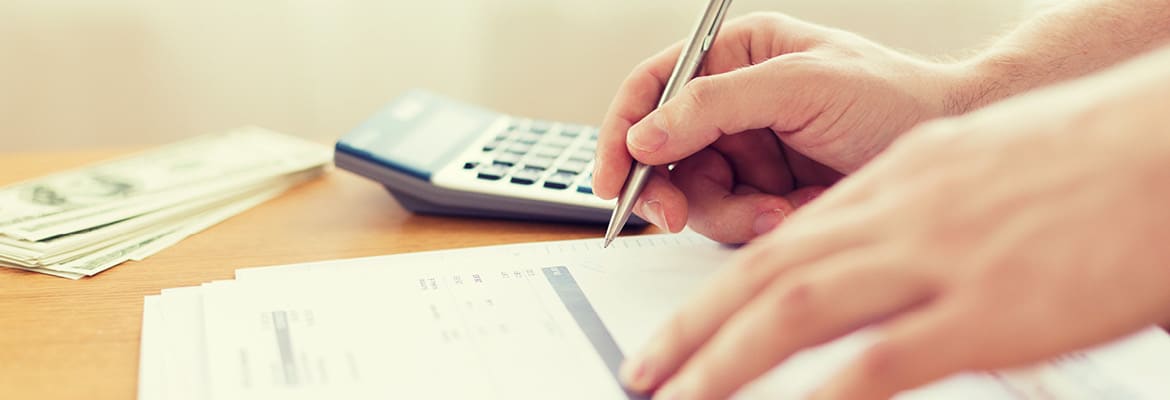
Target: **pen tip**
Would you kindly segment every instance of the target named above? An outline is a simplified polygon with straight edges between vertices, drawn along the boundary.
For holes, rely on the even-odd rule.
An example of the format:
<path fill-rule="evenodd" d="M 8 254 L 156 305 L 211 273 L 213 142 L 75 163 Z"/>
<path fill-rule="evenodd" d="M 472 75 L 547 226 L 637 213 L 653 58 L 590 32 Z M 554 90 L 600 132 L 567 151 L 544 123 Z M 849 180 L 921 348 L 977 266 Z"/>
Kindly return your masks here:
<path fill-rule="evenodd" d="M 606 238 L 603 245 L 603 248 L 608 248 L 612 242 L 614 240 L 611 238 Z"/>

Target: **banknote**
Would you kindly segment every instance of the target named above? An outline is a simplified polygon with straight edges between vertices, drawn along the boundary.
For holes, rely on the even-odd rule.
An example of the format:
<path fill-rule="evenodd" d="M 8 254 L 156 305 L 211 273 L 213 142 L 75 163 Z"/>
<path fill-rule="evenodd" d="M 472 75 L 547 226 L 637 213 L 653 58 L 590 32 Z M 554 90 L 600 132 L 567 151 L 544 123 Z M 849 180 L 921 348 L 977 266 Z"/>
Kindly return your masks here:
<path fill-rule="evenodd" d="M 64 272 L 50 270 L 42 268 L 32 267 L 27 267 L 9 264 L 2 261 L 0 261 L 0 267 L 25 271 L 31 272 L 35 272 L 58 277 L 76 280 L 83 278 L 85 274 L 80 274 Z"/>
<path fill-rule="evenodd" d="M 266 189 L 253 193 L 238 201 L 202 213 L 176 224 L 164 226 L 159 229 L 77 259 L 63 263 L 44 266 L 42 269 L 86 276 L 91 276 L 130 260 L 141 260 L 170 246 L 193 234 L 197 233 L 283 193 L 289 186 Z"/>
<path fill-rule="evenodd" d="M 277 176 L 327 163 L 331 154 L 325 147 L 293 137 L 253 127 L 199 137 L 128 157 L 60 173 L 0 188 L 0 228 L 70 212 L 86 214 L 85 209 L 118 202 L 135 201 L 152 196 L 164 197 L 179 191 L 189 190 L 199 185 L 220 184 L 226 180 Z"/>
<path fill-rule="evenodd" d="M 33 242 L 4 237 L 0 237 L 0 251 L 9 254 L 32 255 L 44 257 L 71 251 L 93 243 L 98 243 L 123 236 L 193 214 L 212 207 L 219 206 L 254 189 L 235 190 L 191 201 L 136 217 L 127 219 L 66 235 Z"/>
<path fill-rule="evenodd" d="M 195 189 L 142 196 L 135 199 L 68 211 L 11 225 L 0 229 L 0 235 L 29 242 L 36 242 L 45 240 L 140 216 L 188 201 L 231 190 L 238 190 L 266 183 L 271 177 L 258 178 L 246 180 L 231 179 L 227 182 L 197 186 Z"/>
<path fill-rule="evenodd" d="M 226 133 L 199 137 L 128 157 L 77 169 L 0 188 L 0 266 L 74 279 L 90 276 L 130 260 L 140 260 L 173 245 L 183 239 L 244 211 L 326 171 L 331 155 L 328 147 L 258 128 L 243 128 Z"/>
<path fill-rule="evenodd" d="M 103 245 L 96 249 L 87 249 L 78 256 L 59 262 L 35 262 L 31 264 L 8 262 L 0 255 L 0 266 L 14 268 L 72 279 L 79 279 L 86 276 L 91 276 L 128 261 L 141 260 L 178 242 L 187 237 L 210 227 L 275 197 L 292 187 L 314 176 L 302 173 L 294 179 L 285 179 L 245 193 L 229 201 L 217 204 L 211 208 L 175 221 L 153 225 L 147 228 Z"/>

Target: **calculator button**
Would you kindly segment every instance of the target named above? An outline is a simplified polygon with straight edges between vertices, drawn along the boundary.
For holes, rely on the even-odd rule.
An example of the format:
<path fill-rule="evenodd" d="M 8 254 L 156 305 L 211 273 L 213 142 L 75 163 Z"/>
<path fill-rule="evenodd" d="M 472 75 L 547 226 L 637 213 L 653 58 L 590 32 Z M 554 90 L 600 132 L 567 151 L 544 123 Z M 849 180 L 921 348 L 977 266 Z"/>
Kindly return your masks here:
<path fill-rule="evenodd" d="M 539 146 L 533 153 L 534 155 L 542 157 L 551 158 L 556 159 L 562 152 L 564 148 L 559 148 L 548 146 Z"/>
<path fill-rule="evenodd" d="M 531 145 L 521 143 L 517 143 L 508 147 L 506 151 L 510 153 L 521 155 L 526 154 L 532 149 Z"/>
<path fill-rule="evenodd" d="M 572 138 L 579 136 L 581 132 L 579 128 L 575 127 L 568 127 L 568 126 L 561 130 L 560 134 L 565 137 Z"/>
<path fill-rule="evenodd" d="M 540 140 L 541 136 L 536 134 L 530 133 L 524 133 L 518 137 L 517 141 L 522 144 L 531 145 L 536 143 Z"/>
<path fill-rule="evenodd" d="M 551 168 L 555 158 L 544 157 L 538 156 L 536 157 L 531 157 L 525 160 L 525 166 L 528 168 L 534 168 L 538 169 L 543 170 Z"/>
<path fill-rule="evenodd" d="M 578 175 L 564 172 L 558 172 L 548 177 L 545 181 L 544 186 L 548 188 L 559 189 L 566 189 Z"/>
<path fill-rule="evenodd" d="M 464 169 L 475 169 L 479 164 L 478 162 L 472 161 L 470 162 L 466 162 L 463 166 Z"/>
<path fill-rule="evenodd" d="M 587 162 L 593 160 L 595 154 L 591 151 L 578 151 L 572 155 L 569 159 L 575 161 L 583 162 Z"/>
<path fill-rule="evenodd" d="M 491 165 L 487 165 L 479 170 L 477 176 L 479 179 L 490 180 L 500 180 L 506 173 L 509 167 L 502 165 L 495 164 Z"/>
<path fill-rule="evenodd" d="M 531 125 L 529 130 L 532 132 L 542 134 L 548 131 L 550 127 L 549 123 L 545 121 L 533 121 Z"/>
<path fill-rule="evenodd" d="M 516 154 L 510 153 L 505 152 L 497 156 L 493 162 L 493 164 L 497 165 L 510 166 L 517 164 L 521 160 L 521 156 Z"/>
<path fill-rule="evenodd" d="M 591 171 L 578 185 L 577 190 L 578 192 L 588 194 L 593 194 L 592 183 L 593 178 L 593 174 Z"/>
<path fill-rule="evenodd" d="M 482 150 L 485 152 L 490 152 L 501 146 L 503 142 L 502 140 L 495 140 L 491 142 L 490 142 L 483 146 Z"/>
<path fill-rule="evenodd" d="M 537 169 L 525 168 L 513 173 L 511 179 L 512 183 L 528 185 L 532 184 L 539 179 L 543 171 Z"/>
<path fill-rule="evenodd" d="M 587 162 L 578 161 L 574 160 L 568 160 L 557 167 L 558 171 L 569 172 L 576 174 L 583 173 L 587 165 Z"/>
<path fill-rule="evenodd" d="M 559 136 L 548 139 L 544 144 L 552 146 L 555 146 L 563 148 L 566 147 L 572 143 L 572 139 L 567 137 Z"/>

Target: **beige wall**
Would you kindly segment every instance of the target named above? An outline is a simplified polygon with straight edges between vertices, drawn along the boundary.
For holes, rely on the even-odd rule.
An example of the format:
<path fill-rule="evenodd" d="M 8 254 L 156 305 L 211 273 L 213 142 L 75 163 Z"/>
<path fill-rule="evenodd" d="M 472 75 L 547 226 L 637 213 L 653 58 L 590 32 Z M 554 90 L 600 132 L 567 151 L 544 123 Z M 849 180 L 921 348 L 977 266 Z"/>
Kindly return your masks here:
<path fill-rule="evenodd" d="M 513 113 L 590 123 L 598 121 L 613 91 L 630 67 L 649 54 L 686 35 L 704 0 L 417 0 L 213 0 L 191 1 L 125 0 L 0 0 L 0 151 L 152 144 L 245 124 L 255 124 L 330 142 L 405 88 L 423 87 Z M 1004 0 L 960 1 L 936 0 L 737 0 L 732 13 L 778 9 L 809 20 L 857 31 L 893 46 L 927 54 L 944 54 L 984 43 L 1026 12 L 1032 2 Z"/>

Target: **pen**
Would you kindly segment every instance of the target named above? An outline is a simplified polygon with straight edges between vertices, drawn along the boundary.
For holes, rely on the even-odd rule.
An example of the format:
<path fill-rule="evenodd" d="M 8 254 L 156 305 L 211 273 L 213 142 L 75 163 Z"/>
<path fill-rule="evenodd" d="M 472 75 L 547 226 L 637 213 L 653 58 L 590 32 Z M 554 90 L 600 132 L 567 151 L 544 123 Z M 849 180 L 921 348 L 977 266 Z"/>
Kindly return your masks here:
<path fill-rule="evenodd" d="M 707 7 L 698 22 L 693 34 L 686 43 L 681 52 L 672 73 L 667 81 L 658 105 L 660 107 L 680 91 L 689 80 L 698 72 L 704 57 L 712 44 L 732 0 L 709 0 Z M 629 218 L 633 205 L 641 193 L 654 167 L 635 161 L 619 195 L 605 235 L 604 247 L 608 247 L 621 231 Z"/>

